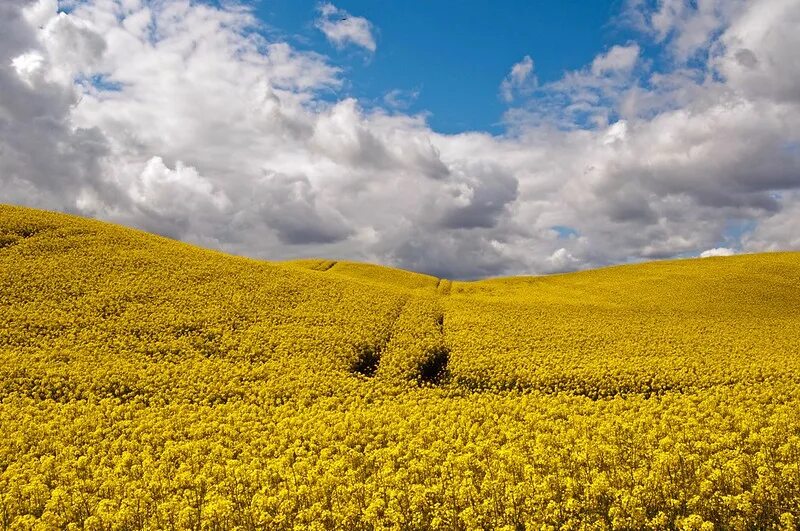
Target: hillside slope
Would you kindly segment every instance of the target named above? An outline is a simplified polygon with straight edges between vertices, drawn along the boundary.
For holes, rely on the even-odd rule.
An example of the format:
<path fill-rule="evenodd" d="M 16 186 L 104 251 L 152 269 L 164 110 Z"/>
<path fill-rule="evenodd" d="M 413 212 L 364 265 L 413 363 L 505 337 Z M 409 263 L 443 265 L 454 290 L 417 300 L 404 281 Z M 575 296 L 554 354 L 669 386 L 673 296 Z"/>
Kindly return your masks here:
<path fill-rule="evenodd" d="M 118 226 L 61 214 L 0 205 L 0 521 L 4 527 L 165 528 L 234 528 L 458 529 L 544 527 L 699 528 L 705 522 L 725 526 L 793 528 L 800 516 L 800 252 L 658 262 L 561 275 L 458 282 L 367 264 L 318 260 L 267 262 L 230 256 Z"/>

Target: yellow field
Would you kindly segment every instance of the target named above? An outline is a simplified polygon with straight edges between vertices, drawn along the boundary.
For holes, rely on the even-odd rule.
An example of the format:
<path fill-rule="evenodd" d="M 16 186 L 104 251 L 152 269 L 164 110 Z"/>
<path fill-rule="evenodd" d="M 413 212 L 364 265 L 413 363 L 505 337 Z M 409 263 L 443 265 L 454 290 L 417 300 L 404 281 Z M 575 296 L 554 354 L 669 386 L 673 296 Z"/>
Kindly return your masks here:
<path fill-rule="evenodd" d="M 563 275 L 457 282 L 381 267 L 320 259 L 271 263 L 229 256 L 109 224 L 18 207 L 0 206 L 0 529 L 642 529 L 797 529 L 800 515 L 800 252 L 650 263 Z"/>

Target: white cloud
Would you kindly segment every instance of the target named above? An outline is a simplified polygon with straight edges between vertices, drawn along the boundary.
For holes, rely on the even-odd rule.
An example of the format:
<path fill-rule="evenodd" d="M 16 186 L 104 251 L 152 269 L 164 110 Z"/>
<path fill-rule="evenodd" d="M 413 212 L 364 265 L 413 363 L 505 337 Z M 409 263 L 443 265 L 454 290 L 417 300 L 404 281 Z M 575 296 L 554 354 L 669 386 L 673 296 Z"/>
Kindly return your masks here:
<path fill-rule="evenodd" d="M 316 22 L 316 27 L 323 32 L 329 41 L 340 48 L 350 43 L 372 52 L 376 52 L 376 44 L 373 32 L 373 26 L 366 18 L 354 16 L 330 3 L 319 4 L 318 10 L 320 15 Z"/>
<path fill-rule="evenodd" d="M 33 85 L 37 72 L 40 72 L 44 61 L 42 54 L 37 51 L 32 51 L 20 55 L 11 60 L 11 66 L 13 67 L 20 79 L 27 83 L 30 87 Z"/>
<path fill-rule="evenodd" d="M 761 221 L 754 230 L 744 236 L 742 243 L 743 249 L 750 252 L 759 252 L 785 250 L 793 249 L 800 250 L 800 192 L 796 190 L 783 194 L 779 200 L 781 207 L 779 211 L 772 216 Z"/>
<path fill-rule="evenodd" d="M 654 10 L 651 3 L 645 0 L 629 0 L 629 17 L 639 22 L 640 29 L 647 31 L 660 43 L 667 43 L 667 49 L 675 61 L 683 63 L 696 56 L 700 51 L 709 49 L 715 41 L 715 36 L 733 20 L 737 18 L 744 6 L 749 3 L 744 0 L 702 0 L 698 1 L 678 0 L 659 0 Z M 764 6 L 762 2 L 748 2 L 758 9 Z"/>
<path fill-rule="evenodd" d="M 584 127 L 590 125 L 601 127 L 608 125 L 611 111 L 618 106 L 627 93 L 635 87 L 636 79 L 633 72 L 641 49 L 635 43 L 624 46 L 614 46 L 609 51 L 597 55 L 590 64 L 578 70 L 567 72 L 561 79 L 540 86 L 533 74 L 533 63 L 527 58 L 513 67 L 511 72 L 501 84 L 501 96 L 509 104 L 518 96 L 530 96 L 536 88 L 535 97 L 519 101 L 517 106 L 506 112 L 505 121 L 512 128 L 529 126 L 533 123 L 545 123 L 562 128 Z"/>
<path fill-rule="evenodd" d="M 533 73 L 534 69 L 534 63 L 530 56 L 526 55 L 521 61 L 513 65 L 508 75 L 502 82 L 500 86 L 500 94 L 503 100 L 510 103 L 514 100 L 515 93 L 519 91 L 523 92 L 527 92 L 536 85 L 536 79 Z"/>
<path fill-rule="evenodd" d="M 26 6 L 22 11 L 23 18 L 32 26 L 37 27 L 42 27 L 58 13 L 58 4 L 57 0 L 38 0 Z"/>
<path fill-rule="evenodd" d="M 607 73 L 626 72 L 631 70 L 635 65 L 638 60 L 640 49 L 636 43 L 625 46 L 614 45 L 607 53 L 596 56 L 591 65 L 591 72 L 595 75 L 601 75 Z"/>
<path fill-rule="evenodd" d="M 422 116 L 404 114 L 400 107 L 367 110 L 354 99 L 330 101 L 326 94 L 346 81 L 324 56 L 261 37 L 249 11 L 174 0 L 87 0 L 58 15 L 51 2 L 0 1 L 0 200 L 92 215 L 237 253 L 274 259 L 313 255 L 373 261 L 454 277 L 559 271 L 634 260 L 700 253 L 723 245 L 745 251 L 800 247 L 800 91 L 800 73 L 795 58 L 797 2 L 764 0 L 724 13 L 719 23 L 694 22 L 696 9 L 675 4 L 660 17 L 640 7 L 653 35 L 677 58 L 685 42 L 701 42 L 710 55 L 704 64 L 676 64 L 651 72 L 635 44 L 614 47 L 558 81 L 537 86 L 532 59 L 525 57 L 504 81 L 514 105 L 507 113 L 511 129 L 503 135 L 473 132 L 452 135 L 433 132 Z M 738 242 L 725 237 L 731 218 L 754 225 Z M 568 227 L 576 236 L 559 239 L 556 226 Z M 322 6 L 322 16 L 331 18 L 337 8 Z"/>
<path fill-rule="evenodd" d="M 628 123 L 624 120 L 620 120 L 609 126 L 605 133 L 603 143 L 607 145 L 613 144 L 619 142 L 624 142 L 628 137 Z"/>
<path fill-rule="evenodd" d="M 78 17 L 70 16 L 65 13 L 59 13 L 45 24 L 40 35 L 40 40 L 46 48 L 50 64 L 49 79 L 62 84 L 70 83 L 78 74 L 92 75 L 106 49 L 106 40 L 94 28 L 91 22 Z"/>
<path fill-rule="evenodd" d="M 734 249 L 723 247 L 719 247 L 717 248 L 710 249 L 703 251 L 700 255 L 701 258 L 731 256 L 737 253 Z"/>
<path fill-rule="evenodd" d="M 580 262 L 566 249 L 562 247 L 553 252 L 547 259 L 550 266 L 550 271 L 557 272 L 568 270 L 576 267 Z"/>
<path fill-rule="evenodd" d="M 48 76 L 51 66 L 48 54 L 36 37 L 48 16 L 56 16 L 51 3 L 41 2 L 33 5 L 17 0 L 0 1 L 0 201 L 23 204 L 52 209 L 75 210 L 75 198 L 89 188 L 98 196 L 105 197 L 113 191 L 103 181 L 99 160 L 107 153 L 107 145 L 101 132 L 94 128 L 76 127 L 71 120 L 71 113 L 80 97 L 72 86 L 55 83 Z"/>
<path fill-rule="evenodd" d="M 417 89 L 407 91 L 399 89 L 393 89 L 385 94 L 383 98 L 384 103 L 390 108 L 401 110 L 406 109 L 412 105 L 417 99 L 419 97 L 420 91 Z"/>
<path fill-rule="evenodd" d="M 207 179 L 201 176 L 195 168 L 187 166 L 180 161 L 176 162 L 174 170 L 168 168 L 164 163 L 161 157 L 155 156 L 148 161 L 136 180 L 131 183 L 130 196 L 135 202 L 144 207 L 156 209 L 165 213 L 187 208 L 192 212 L 210 206 L 220 210 L 231 204 L 223 192 L 214 189 L 214 185 Z"/>
<path fill-rule="evenodd" d="M 800 59 L 797 52 L 800 47 L 800 4 L 794 0 L 764 0 L 756 3 L 750 3 L 738 18 L 720 35 L 719 44 L 722 51 L 713 57 L 712 63 L 725 78 L 730 87 L 752 98 L 765 98 L 787 102 L 800 103 Z"/>

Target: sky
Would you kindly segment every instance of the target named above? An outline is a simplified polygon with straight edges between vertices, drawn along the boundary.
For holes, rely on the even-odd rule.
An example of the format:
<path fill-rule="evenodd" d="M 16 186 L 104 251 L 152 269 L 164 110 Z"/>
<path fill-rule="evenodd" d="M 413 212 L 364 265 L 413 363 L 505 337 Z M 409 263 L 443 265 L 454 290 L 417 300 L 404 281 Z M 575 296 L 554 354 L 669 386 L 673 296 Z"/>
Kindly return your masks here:
<path fill-rule="evenodd" d="M 372 53 L 362 47 L 336 47 L 314 24 L 319 4 L 286 0 L 276 1 L 262 0 L 254 4 L 255 14 L 280 37 L 301 49 L 311 49 L 329 55 L 332 62 L 345 69 L 346 85 L 329 96 L 357 98 L 365 107 L 388 106 L 409 113 L 426 113 L 429 126 L 437 132 L 451 134 L 474 130 L 501 134 L 504 130 L 502 118 L 506 103 L 498 96 L 498 81 L 506 75 L 510 67 L 526 55 L 535 55 L 537 76 L 540 81 L 556 81 L 565 71 L 578 68 L 591 61 L 597 52 L 617 40 L 632 38 L 632 29 L 612 20 L 621 7 L 621 1 L 566 2 L 562 0 L 499 2 L 485 1 L 461 2 L 456 10 L 450 3 L 425 0 L 398 2 L 366 0 L 336 4 L 340 9 L 365 18 L 372 24 L 377 49 Z"/>
<path fill-rule="evenodd" d="M 57 210 L 120 223 L 230 253 L 275 260 L 313 256 L 380 263 L 452 278 L 551 273 L 655 259 L 800 249 L 800 59 L 800 0 L 631 0 L 580 2 L 350 2 L 131 0 L 4 0 L 0 5 L 0 202 Z"/>

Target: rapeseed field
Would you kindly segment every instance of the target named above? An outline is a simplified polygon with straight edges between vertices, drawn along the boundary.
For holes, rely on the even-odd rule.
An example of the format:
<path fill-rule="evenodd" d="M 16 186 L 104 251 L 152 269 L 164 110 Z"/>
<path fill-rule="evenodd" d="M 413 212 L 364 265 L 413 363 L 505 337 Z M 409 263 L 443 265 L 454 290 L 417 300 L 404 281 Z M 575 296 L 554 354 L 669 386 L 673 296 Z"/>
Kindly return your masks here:
<path fill-rule="evenodd" d="M 18 207 L 0 206 L 0 529 L 127 529 L 465 529 L 798 529 L 800 513 L 800 252 L 656 262 L 562 275 L 456 282 L 382 267 L 320 259 L 289 262 L 266 262 L 230 256 L 98 221 Z"/>

